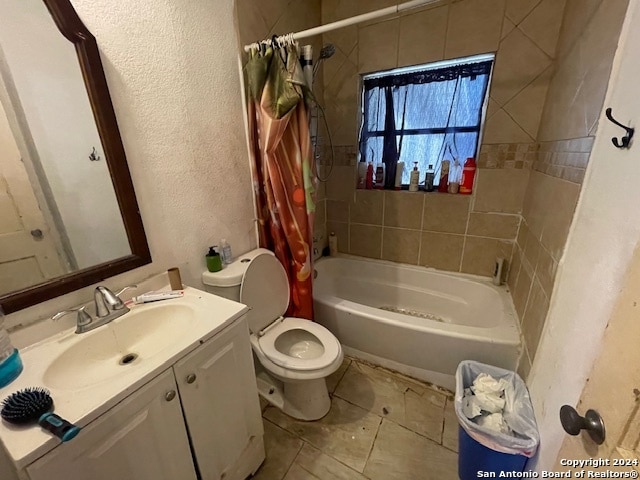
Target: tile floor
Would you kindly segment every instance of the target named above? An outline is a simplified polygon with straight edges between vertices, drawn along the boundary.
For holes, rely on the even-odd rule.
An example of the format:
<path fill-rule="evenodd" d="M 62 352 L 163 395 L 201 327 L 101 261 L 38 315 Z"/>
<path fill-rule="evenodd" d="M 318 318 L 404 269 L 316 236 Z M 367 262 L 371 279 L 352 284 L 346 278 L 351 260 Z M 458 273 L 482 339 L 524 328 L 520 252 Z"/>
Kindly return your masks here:
<path fill-rule="evenodd" d="M 263 414 L 265 433 L 266 460 L 253 478 L 263 480 L 360 480 L 457 479 L 457 422 L 453 406 L 453 395 L 449 392 L 432 387 L 413 379 L 346 357 L 343 366 L 326 380 L 332 397 L 332 408 L 324 418 L 316 422 L 305 422 L 292 419 L 273 407 L 264 405 Z"/>

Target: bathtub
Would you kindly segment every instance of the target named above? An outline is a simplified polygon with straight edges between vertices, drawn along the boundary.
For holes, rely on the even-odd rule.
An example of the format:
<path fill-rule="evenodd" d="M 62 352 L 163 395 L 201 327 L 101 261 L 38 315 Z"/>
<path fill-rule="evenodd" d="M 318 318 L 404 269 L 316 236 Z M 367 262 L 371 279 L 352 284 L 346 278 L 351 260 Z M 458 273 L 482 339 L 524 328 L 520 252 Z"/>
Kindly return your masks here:
<path fill-rule="evenodd" d="M 516 369 L 520 351 L 520 334 L 512 300 L 505 286 L 495 287 L 489 278 L 440 271 L 432 269 L 350 256 L 322 258 L 315 265 L 317 276 L 314 282 L 314 300 L 315 320 L 330 330 L 343 346 L 345 353 L 449 389 L 455 388 L 454 376 L 457 365 L 463 360 L 474 360 L 509 369 Z"/>

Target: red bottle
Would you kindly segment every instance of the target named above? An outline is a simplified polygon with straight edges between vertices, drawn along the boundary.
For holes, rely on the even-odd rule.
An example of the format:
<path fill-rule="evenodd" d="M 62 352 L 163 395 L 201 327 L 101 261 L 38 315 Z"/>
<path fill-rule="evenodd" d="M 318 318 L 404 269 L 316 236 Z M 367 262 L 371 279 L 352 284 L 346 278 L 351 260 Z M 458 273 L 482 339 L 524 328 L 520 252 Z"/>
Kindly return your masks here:
<path fill-rule="evenodd" d="M 366 179 L 366 189 L 373 189 L 373 178 L 374 176 L 373 165 L 370 161 L 367 168 Z"/>
<path fill-rule="evenodd" d="M 466 161 L 463 169 L 462 178 L 459 189 L 459 194 L 471 194 L 472 192 L 474 181 L 476 169 L 476 163 L 474 157 L 469 157 Z"/>

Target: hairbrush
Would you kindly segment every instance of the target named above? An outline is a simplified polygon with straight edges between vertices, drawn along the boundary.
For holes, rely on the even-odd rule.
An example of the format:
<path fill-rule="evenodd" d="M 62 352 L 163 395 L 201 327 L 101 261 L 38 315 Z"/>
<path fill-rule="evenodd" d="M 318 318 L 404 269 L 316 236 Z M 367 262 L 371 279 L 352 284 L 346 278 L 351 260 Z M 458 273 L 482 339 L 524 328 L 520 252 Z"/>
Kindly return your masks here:
<path fill-rule="evenodd" d="M 53 400 L 48 390 L 40 387 L 31 387 L 17 392 L 9 396 L 3 400 L 0 415 L 2 419 L 9 423 L 22 425 L 36 422 L 43 428 L 49 431 L 58 437 L 64 442 L 71 440 L 79 433 L 80 428 L 63 419 L 52 412 L 53 408 Z"/>

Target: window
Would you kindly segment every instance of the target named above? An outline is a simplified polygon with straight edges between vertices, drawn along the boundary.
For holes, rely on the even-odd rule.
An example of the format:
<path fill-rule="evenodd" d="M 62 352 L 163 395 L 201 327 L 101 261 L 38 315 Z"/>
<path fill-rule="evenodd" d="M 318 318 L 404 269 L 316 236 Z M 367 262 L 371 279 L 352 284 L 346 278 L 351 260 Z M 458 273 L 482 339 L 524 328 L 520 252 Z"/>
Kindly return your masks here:
<path fill-rule="evenodd" d="M 393 188 L 397 162 L 404 162 L 402 184 L 407 186 L 414 163 L 418 162 L 421 184 L 429 165 L 433 165 L 436 172 L 434 183 L 438 184 L 440 166 L 443 160 L 459 160 L 461 166 L 468 156 L 476 158 L 494 55 L 482 55 L 455 60 L 368 74 L 363 77 L 362 108 L 362 122 L 360 134 L 359 155 L 360 162 L 384 163 L 386 169 L 385 188 Z"/>

